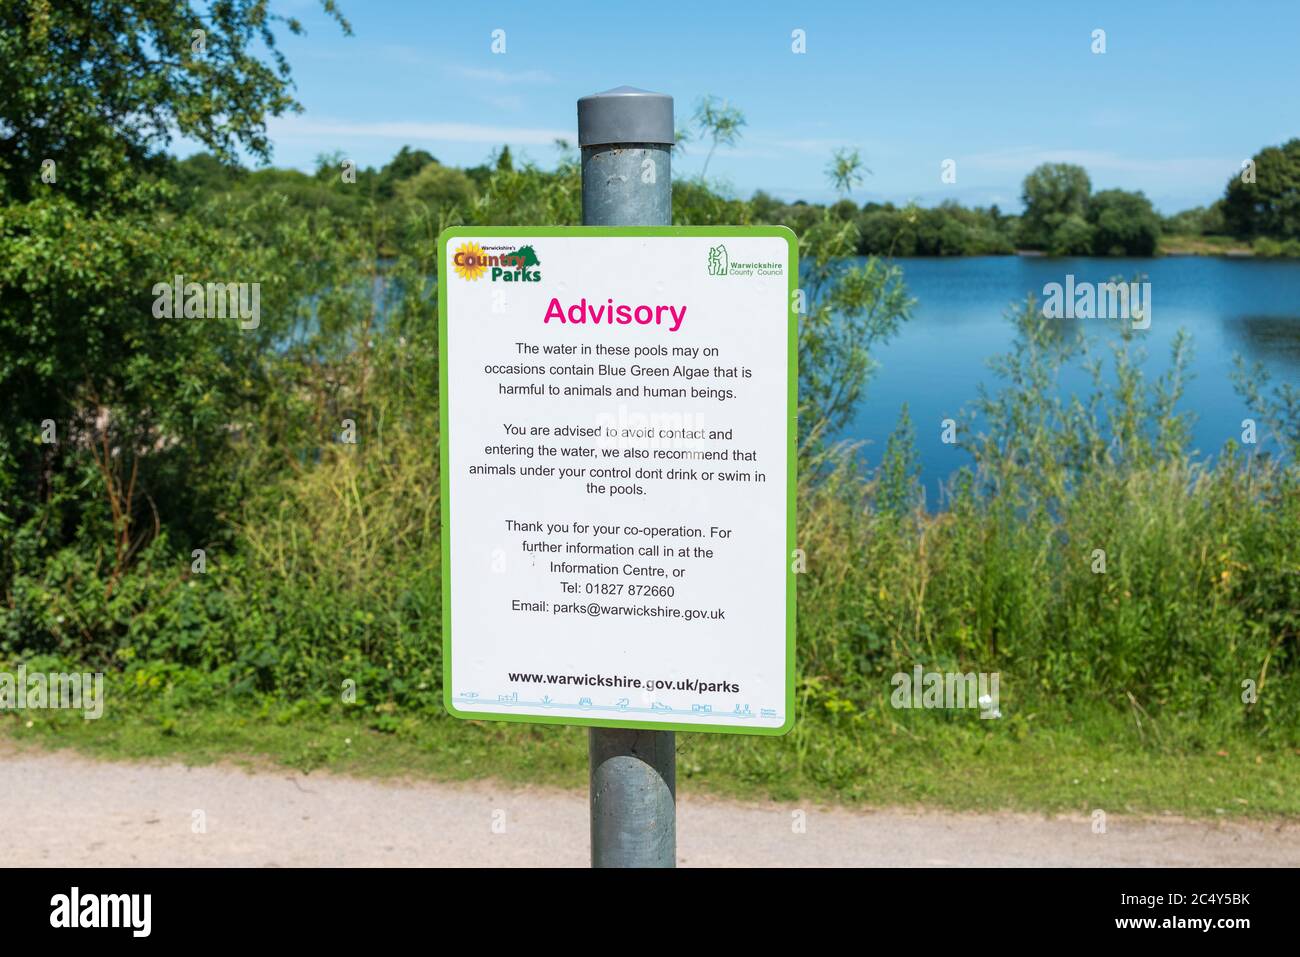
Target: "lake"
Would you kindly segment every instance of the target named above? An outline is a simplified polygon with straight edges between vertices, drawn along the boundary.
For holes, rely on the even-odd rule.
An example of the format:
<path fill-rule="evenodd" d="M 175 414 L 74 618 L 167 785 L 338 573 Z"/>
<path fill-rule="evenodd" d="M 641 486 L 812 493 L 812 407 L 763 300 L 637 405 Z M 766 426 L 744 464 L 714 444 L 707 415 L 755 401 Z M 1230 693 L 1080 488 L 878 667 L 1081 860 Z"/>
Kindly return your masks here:
<path fill-rule="evenodd" d="M 1229 437 L 1240 439 L 1242 419 L 1250 414 L 1231 384 L 1234 354 L 1251 363 L 1262 362 L 1276 382 L 1300 383 L 1300 261 L 1189 257 L 1146 259 L 1010 257 L 927 258 L 897 260 L 916 305 L 913 319 L 872 355 L 879 366 L 868 386 L 867 395 L 842 437 L 863 441 L 862 457 L 870 466 L 877 463 L 905 401 L 915 426 L 929 508 L 941 507 L 940 485 L 955 469 L 971 463 L 967 453 L 939 441 L 942 419 L 953 418 L 974 399 L 980 382 L 993 392 L 999 384 L 987 364 L 989 358 L 1009 350 L 1015 332 L 1006 310 L 1032 292 L 1041 303 L 1046 283 L 1065 283 L 1069 273 L 1079 282 L 1103 283 L 1118 277 L 1129 281 L 1140 273 L 1151 285 L 1151 326 L 1136 337 L 1148 355 L 1143 370 L 1152 378 L 1168 368 L 1171 340 L 1180 327 L 1192 337 L 1191 378 L 1180 408 L 1195 413 L 1192 447 L 1211 457 Z M 1090 385 L 1081 368 L 1062 376 L 1061 391 L 1087 395 Z M 1073 319 L 1101 345 L 1112 331 L 1106 320 Z"/>

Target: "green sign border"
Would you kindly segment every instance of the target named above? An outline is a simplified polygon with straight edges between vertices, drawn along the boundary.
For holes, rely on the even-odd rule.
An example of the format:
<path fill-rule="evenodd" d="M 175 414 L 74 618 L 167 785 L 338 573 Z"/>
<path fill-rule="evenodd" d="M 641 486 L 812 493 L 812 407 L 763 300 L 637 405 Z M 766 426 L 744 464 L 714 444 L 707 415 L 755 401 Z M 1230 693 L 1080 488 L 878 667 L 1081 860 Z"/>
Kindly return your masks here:
<path fill-rule="evenodd" d="M 794 305 L 798 286 L 798 241 L 793 231 L 783 226 L 577 227 L 493 227 L 461 226 L 444 229 L 438 241 L 440 440 L 443 665 L 444 705 L 451 716 L 464 719 L 614 728 L 768 735 L 785 735 L 795 724 L 796 576 L 792 566 L 796 542 L 798 355 L 798 314 Z M 451 627 L 449 451 L 447 312 L 447 246 L 450 241 L 467 238 L 553 238 L 558 237 L 688 237 L 692 238 L 773 237 L 785 239 L 788 245 L 788 290 L 787 489 L 786 662 L 785 723 L 776 728 L 694 723 L 628 720 L 463 711 L 452 705 L 451 662 Z"/>

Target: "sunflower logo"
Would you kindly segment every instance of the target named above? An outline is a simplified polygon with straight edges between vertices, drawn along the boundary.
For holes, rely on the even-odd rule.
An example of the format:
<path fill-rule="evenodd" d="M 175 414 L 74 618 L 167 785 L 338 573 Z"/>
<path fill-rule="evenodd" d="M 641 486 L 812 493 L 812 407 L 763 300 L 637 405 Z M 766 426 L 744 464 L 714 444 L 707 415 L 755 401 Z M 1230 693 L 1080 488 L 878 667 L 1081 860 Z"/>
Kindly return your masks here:
<path fill-rule="evenodd" d="M 487 269 L 487 257 L 480 246 L 473 242 L 467 242 L 458 247 L 452 259 L 453 268 L 460 277 L 467 280 L 478 280 Z"/>

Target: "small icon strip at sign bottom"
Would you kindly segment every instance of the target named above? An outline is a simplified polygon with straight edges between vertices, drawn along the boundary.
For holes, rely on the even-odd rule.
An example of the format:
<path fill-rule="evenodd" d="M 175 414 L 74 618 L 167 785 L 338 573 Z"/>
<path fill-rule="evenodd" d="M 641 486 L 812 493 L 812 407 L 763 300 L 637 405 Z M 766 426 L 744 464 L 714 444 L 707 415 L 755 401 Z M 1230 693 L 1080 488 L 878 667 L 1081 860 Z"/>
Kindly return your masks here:
<path fill-rule="evenodd" d="M 736 704 L 731 711 L 716 710 L 712 704 L 695 703 L 688 709 L 676 709 L 661 702 L 655 702 L 647 707 L 621 703 L 609 704 L 594 704 L 590 698 L 582 698 L 575 702 L 562 702 L 546 697 L 536 701 L 519 700 L 517 693 L 501 695 L 489 703 L 499 706 L 524 707 L 578 708 L 582 710 L 622 713 L 664 714 L 676 712 L 680 713 L 707 714 L 720 719 L 744 720 L 759 717 L 767 719 L 778 719 L 782 716 L 774 709 L 760 709 L 756 715 L 747 704 Z M 475 693 L 463 693 L 451 699 L 458 704 L 483 706 L 485 699 Z"/>

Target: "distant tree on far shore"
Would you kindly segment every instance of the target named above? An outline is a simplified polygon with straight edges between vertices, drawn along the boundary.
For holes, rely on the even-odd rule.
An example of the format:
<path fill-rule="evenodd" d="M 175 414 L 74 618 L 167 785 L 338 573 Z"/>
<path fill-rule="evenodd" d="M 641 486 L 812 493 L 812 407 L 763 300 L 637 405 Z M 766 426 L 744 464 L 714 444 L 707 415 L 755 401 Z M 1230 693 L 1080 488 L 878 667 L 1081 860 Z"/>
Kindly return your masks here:
<path fill-rule="evenodd" d="M 1244 238 L 1267 237 L 1278 239 L 1300 239 L 1300 138 L 1295 138 L 1279 147 L 1266 147 L 1254 156 L 1247 166 L 1227 184 L 1223 204 L 1223 213 L 1226 227 L 1233 235 Z"/>
<path fill-rule="evenodd" d="M 1091 188 L 1091 181 L 1086 171 L 1080 166 L 1063 163 L 1047 163 L 1037 167 L 1025 177 L 1022 187 L 1022 199 L 1025 208 L 1020 225 L 1020 241 L 1028 249 L 1050 249 L 1053 244 L 1053 235 L 1073 217 L 1083 220 Z M 1079 223 L 1070 223 L 1068 234 L 1075 235 L 1080 232 Z"/>
<path fill-rule="evenodd" d="M 1089 199 L 1087 218 L 1094 231 L 1091 242 L 1093 255 L 1127 255 L 1150 256 L 1155 254 L 1161 232 L 1161 219 L 1143 193 L 1112 189 L 1096 193 Z"/>
<path fill-rule="evenodd" d="M 1021 191 L 1026 210 L 1021 217 L 1018 238 L 1024 248 L 1043 250 L 1054 256 L 1151 256 L 1156 253 L 1162 226 L 1161 219 L 1144 193 L 1113 189 L 1091 194 L 1091 182 L 1084 168 L 1070 164 L 1041 164 L 1026 176 Z"/>

